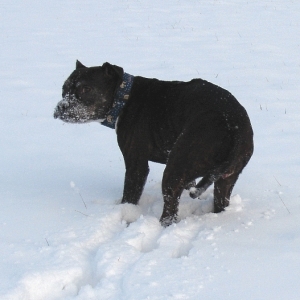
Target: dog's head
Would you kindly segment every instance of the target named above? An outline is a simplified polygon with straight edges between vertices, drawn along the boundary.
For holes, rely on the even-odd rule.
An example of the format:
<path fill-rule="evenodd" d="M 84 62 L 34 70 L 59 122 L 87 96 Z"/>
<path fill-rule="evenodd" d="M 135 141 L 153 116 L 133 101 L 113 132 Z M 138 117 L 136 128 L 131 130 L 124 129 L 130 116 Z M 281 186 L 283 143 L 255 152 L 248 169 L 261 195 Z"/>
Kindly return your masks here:
<path fill-rule="evenodd" d="M 63 85 L 62 95 L 62 99 L 57 105 L 54 112 L 54 118 L 59 118 L 65 122 L 74 123 L 83 123 L 93 121 L 103 121 L 112 106 L 116 88 L 121 84 L 123 76 L 123 68 L 106 63 L 98 67 L 86 67 L 78 61 L 76 63 L 76 68 Z"/>

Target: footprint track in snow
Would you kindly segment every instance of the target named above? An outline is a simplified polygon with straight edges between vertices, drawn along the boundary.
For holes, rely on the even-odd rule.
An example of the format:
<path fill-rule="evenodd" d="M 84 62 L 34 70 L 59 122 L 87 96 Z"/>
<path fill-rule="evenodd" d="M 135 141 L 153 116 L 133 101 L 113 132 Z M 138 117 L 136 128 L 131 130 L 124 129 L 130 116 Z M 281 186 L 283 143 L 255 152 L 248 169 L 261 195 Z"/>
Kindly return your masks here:
<path fill-rule="evenodd" d="M 159 220 L 163 204 L 161 200 L 157 197 L 145 195 L 138 206 L 127 204 L 117 205 L 104 203 L 100 205 L 108 205 L 110 213 L 96 217 L 97 213 L 86 221 L 88 225 L 80 230 L 71 230 L 72 234 L 65 233 L 60 237 L 56 236 L 58 242 L 45 251 L 45 256 L 50 255 L 50 264 L 35 275 L 36 280 L 32 280 L 32 276 L 26 277 L 20 283 L 16 296 L 10 299 L 17 299 L 21 292 L 34 290 L 33 285 L 38 281 L 42 283 L 47 281 L 47 287 L 44 291 L 45 295 L 52 293 L 53 297 L 48 299 L 59 299 L 63 296 L 74 296 L 78 299 L 84 299 L 88 293 L 91 299 L 117 299 L 122 299 L 122 286 L 133 284 L 135 276 L 139 276 L 139 272 L 144 272 L 143 276 L 151 278 L 150 287 L 154 289 L 158 283 L 154 275 L 168 261 L 173 265 L 184 263 L 184 259 L 188 259 L 190 254 L 194 254 L 206 247 L 216 259 L 221 255 L 218 249 L 218 239 L 227 230 L 220 222 L 219 218 L 226 219 L 242 210 L 241 199 L 237 196 L 232 198 L 232 204 L 226 213 L 220 217 L 210 213 L 212 206 L 212 194 L 210 190 L 202 201 L 183 196 L 179 209 L 179 215 L 180 223 L 164 228 L 160 225 Z M 245 230 L 241 224 L 237 230 Z M 61 242 L 64 238 L 66 240 L 63 246 Z M 201 281 L 205 282 L 204 276 Z"/>

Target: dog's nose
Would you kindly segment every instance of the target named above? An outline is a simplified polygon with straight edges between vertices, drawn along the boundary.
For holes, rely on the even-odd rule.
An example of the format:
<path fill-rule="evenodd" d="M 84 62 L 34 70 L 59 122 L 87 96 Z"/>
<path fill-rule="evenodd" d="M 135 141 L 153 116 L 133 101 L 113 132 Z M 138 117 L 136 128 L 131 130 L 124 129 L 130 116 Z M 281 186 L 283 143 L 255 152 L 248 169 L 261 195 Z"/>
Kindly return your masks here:
<path fill-rule="evenodd" d="M 60 115 L 60 111 L 59 106 L 57 106 L 54 111 L 54 114 L 53 116 L 56 120 Z"/>
<path fill-rule="evenodd" d="M 68 99 L 64 99 L 60 101 L 57 105 L 54 112 L 54 118 L 56 119 L 60 117 L 61 117 L 65 110 L 69 107 L 70 103 L 66 100 Z"/>
<path fill-rule="evenodd" d="M 64 109 L 64 105 L 63 107 L 62 102 L 61 100 L 57 105 L 54 111 L 54 117 L 55 119 L 59 118 L 62 114 Z"/>
<path fill-rule="evenodd" d="M 53 118 L 54 117 L 56 120 L 59 116 L 59 112 L 58 114 L 57 107 L 54 112 Z"/>

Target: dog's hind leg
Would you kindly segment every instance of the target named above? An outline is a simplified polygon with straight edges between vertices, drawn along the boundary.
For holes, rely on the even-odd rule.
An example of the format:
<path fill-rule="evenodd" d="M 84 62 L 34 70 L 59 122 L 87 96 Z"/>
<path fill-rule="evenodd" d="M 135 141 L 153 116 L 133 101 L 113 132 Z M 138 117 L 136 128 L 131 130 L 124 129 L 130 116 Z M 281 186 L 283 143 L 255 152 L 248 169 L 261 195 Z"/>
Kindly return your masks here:
<path fill-rule="evenodd" d="M 164 201 L 164 206 L 162 215 L 160 221 L 163 226 L 167 226 L 177 221 L 178 206 L 180 197 L 183 191 L 190 183 L 194 184 L 193 182 L 195 178 L 199 177 L 198 172 L 198 168 L 194 168 L 193 160 L 190 159 L 189 154 L 191 153 L 190 149 L 186 147 L 186 142 L 189 138 L 188 136 L 186 140 L 184 135 L 177 142 L 170 154 L 164 171 L 162 183 L 162 190 Z"/>
<path fill-rule="evenodd" d="M 215 183 L 214 186 L 214 212 L 217 213 L 224 211 L 225 207 L 229 206 L 230 196 L 231 194 L 234 186 L 239 176 L 240 172 L 237 172 L 225 178 L 224 177 L 224 176 L 219 178 Z"/>
<path fill-rule="evenodd" d="M 168 226 L 177 221 L 178 206 L 180 197 L 185 187 L 189 181 L 186 181 L 184 177 L 184 172 L 179 172 L 182 170 L 174 168 L 174 165 L 167 165 L 167 166 L 164 172 L 162 184 L 162 191 L 164 199 L 164 206 L 162 215 L 160 221 L 164 227 Z"/>

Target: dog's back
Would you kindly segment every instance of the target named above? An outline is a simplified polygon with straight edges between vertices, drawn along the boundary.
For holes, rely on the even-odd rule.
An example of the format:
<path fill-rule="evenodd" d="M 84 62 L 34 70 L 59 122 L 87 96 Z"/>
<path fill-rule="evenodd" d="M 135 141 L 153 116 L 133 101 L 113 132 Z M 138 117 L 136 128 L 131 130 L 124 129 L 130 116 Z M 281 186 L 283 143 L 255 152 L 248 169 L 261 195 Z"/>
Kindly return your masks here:
<path fill-rule="evenodd" d="M 236 140 L 243 136 L 244 142 L 248 141 L 251 145 L 253 138 L 253 134 L 249 118 L 246 111 L 235 98 L 231 93 L 224 89 L 201 79 L 194 79 L 190 82 L 170 81 L 162 81 L 140 77 L 135 77 L 135 79 L 128 102 L 121 115 L 118 122 L 121 132 L 131 133 L 141 131 L 140 142 L 146 143 L 151 150 L 149 160 L 157 160 L 151 158 L 151 152 L 160 153 L 160 157 L 165 158 L 160 162 L 165 163 L 168 155 L 176 142 L 179 136 L 187 133 L 192 136 L 191 140 L 186 146 L 187 148 L 194 147 L 199 143 L 210 152 L 211 144 L 219 144 L 218 155 L 222 161 L 220 152 L 229 152 Z"/>

